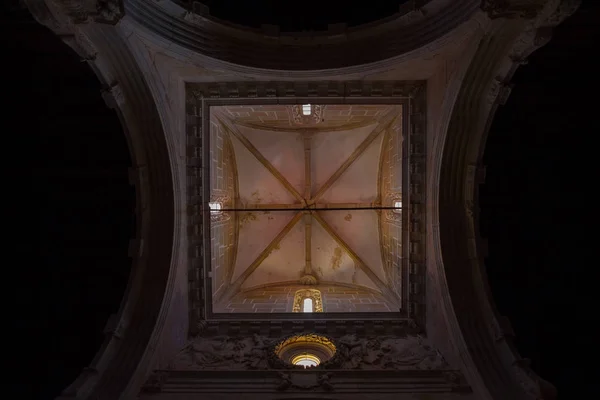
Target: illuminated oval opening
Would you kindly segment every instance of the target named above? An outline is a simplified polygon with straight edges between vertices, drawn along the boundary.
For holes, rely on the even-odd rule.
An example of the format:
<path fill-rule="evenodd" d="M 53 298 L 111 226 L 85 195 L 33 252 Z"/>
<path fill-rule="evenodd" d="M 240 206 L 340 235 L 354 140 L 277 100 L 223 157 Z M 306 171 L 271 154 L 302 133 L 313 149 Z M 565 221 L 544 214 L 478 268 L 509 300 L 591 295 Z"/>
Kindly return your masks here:
<path fill-rule="evenodd" d="M 311 368 L 319 366 L 329 361 L 336 354 L 336 347 L 332 341 L 326 337 L 312 333 L 304 334 L 290 337 L 277 345 L 274 350 L 275 354 L 283 361 L 296 367 Z"/>
<path fill-rule="evenodd" d="M 305 354 L 298 355 L 292 358 L 291 362 L 295 365 L 304 367 L 305 368 L 315 367 L 319 365 L 320 363 L 320 359 L 316 356 L 312 354 L 305 353 Z"/>

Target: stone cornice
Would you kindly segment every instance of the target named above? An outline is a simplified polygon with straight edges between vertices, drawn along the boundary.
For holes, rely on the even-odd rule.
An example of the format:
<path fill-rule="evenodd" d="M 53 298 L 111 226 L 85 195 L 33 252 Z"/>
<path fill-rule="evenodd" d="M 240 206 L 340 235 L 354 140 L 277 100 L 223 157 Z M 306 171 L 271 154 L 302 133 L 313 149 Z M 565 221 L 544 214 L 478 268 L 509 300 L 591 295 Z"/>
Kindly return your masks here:
<path fill-rule="evenodd" d="M 313 398 L 320 393 L 328 397 L 337 395 L 349 400 L 363 399 L 366 395 L 383 400 L 395 400 L 403 393 L 410 394 L 421 393 L 432 398 L 451 393 L 462 394 L 469 393 L 470 389 L 459 371 L 447 370 L 417 371 L 351 371 L 347 370 L 293 371 L 286 370 L 260 371 L 230 371 L 225 374 L 221 371 L 204 371 L 200 374 L 193 371 L 174 371 L 164 370 L 156 371 L 144 388 L 141 399 L 160 393 L 162 399 L 172 393 L 181 395 L 181 386 L 187 390 L 181 399 L 191 399 L 201 395 L 203 399 L 221 399 L 222 394 L 243 394 L 251 396 L 257 395 L 266 400 L 277 400 L 286 395 L 296 399 L 304 393 L 306 397 L 300 398 Z M 435 397 L 430 393 L 434 387 Z M 370 386 L 369 381 L 376 384 Z"/>
<path fill-rule="evenodd" d="M 496 312 L 487 284 L 483 262 L 486 244 L 480 239 L 478 230 L 477 187 L 483 176 L 481 161 L 486 135 L 497 107 L 505 102 L 510 90 L 510 80 L 515 71 L 533 51 L 548 41 L 550 29 L 576 9 L 571 1 L 548 1 L 533 19 L 496 18 L 489 26 L 478 47 L 461 84 L 456 100 L 452 102 L 452 112 L 440 126 L 447 124 L 447 132 L 443 132 L 431 157 L 433 162 L 428 190 L 430 194 L 432 213 L 431 229 L 433 236 L 432 257 L 442 294 L 447 287 L 447 295 L 442 295 L 442 304 L 455 345 L 467 368 L 466 374 L 475 391 L 490 399 L 551 399 L 553 394 L 552 387 L 535 374 L 519 356 L 510 342 L 510 330 Z M 483 386 L 474 381 L 481 379 Z"/>
<path fill-rule="evenodd" d="M 125 0 L 125 10 L 128 17 L 154 34 L 199 54 L 242 66 L 266 69 L 291 70 L 317 70 L 346 67 L 371 63 L 402 55 L 415 50 L 432 44 L 471 18 L 473 14 L 479 10 L 479 0 L 437 0 L 427 3 L 422 9 L 422 17 L 414 21 L 399 21 L 395 24 L 389 22 L 383 27 L 370 27 L 353 35 L 324 37 L 314 36 L 310 38 L 287 41 L 281 37 L 271 38 L 248 31 L 228 27 L 200 17 L 202 21 L 195 21 L 184 17 L 186 11 L 168 2 L 155 2 L 140 0 Z"/>

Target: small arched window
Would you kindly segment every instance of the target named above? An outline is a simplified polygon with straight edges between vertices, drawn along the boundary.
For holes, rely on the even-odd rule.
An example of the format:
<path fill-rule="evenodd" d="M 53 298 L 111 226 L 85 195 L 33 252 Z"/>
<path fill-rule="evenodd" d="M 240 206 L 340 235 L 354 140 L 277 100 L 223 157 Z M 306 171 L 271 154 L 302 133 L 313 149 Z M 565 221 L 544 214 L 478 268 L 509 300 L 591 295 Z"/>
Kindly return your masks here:
<path fill-rule="evenodd" d="M 302 289 L 295 292 L 293 304 L 292 312 L 302 312 L 307 313 L 320 312 L 324 312 L 322 300 L 321 296 L 321 292 L 317 289 Z"/>
<path fill-rule="evenodd" d="M 309 104 L 303 104 L 302 107 L 302 114 L 306 116 L 311 115 L 312 111 L 312 106 Z"/>
<path fill-rule="evenodd" d="M 305 298 L 303 301 L 303 312 L 313 312 L 313 302 L 312 298 Z"/>

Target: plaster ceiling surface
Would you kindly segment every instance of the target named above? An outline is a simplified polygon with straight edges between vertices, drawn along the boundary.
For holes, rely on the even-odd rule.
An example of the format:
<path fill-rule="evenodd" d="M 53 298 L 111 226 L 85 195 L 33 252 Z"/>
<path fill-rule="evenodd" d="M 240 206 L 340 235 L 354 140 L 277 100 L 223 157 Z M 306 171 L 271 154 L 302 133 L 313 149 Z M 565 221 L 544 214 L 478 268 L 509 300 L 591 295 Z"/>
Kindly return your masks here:
<path fill-rule="evenodd" d="M 347 129 L 330 130 L 332 125 L 316 124 L 310 129 L 291 128 L 287 119 L 288 129 L 272 130 L 273 121 L 259 122 L 252 126 L 237 123 L 243 109 L 262 109 L 274 116 L 287 116 L 291 106 L 270 105 L 266 106 L 211 106 L 211 122 L 216 122 L 231 142 L 234 154 L 238 187 L 232 207 L 238 211 L 223 211 L 237 214 L 237 249 L 232 264 L 231 280 L 225 284 L 234 290 L 230 296 L 240 291 L 268 285 L 297 285 L 303 276 L 311 275 L 321 284 L 337 284 L 367 288 L 380 292 L 392 286 L 386 279 L 382 257 L 379 228 L 380 220 L 378 210 L 365 208 L 380 206 L 379 183 L 379 170 L 385 131 L 400 114 L 400 107 L 392 105 L 363 106 L 351 105 L 324 106 L 322 112 L 327 115 L 327 107 L 335 107 L 336 113 L 350 114 L 361 106 L 373 110 L 370 116 L 363 115 L 362 125 L 355 125 L 350 118 L 344 122 Z M 343 123 L 336 119 L 334 126 L 344 128 Z"/>

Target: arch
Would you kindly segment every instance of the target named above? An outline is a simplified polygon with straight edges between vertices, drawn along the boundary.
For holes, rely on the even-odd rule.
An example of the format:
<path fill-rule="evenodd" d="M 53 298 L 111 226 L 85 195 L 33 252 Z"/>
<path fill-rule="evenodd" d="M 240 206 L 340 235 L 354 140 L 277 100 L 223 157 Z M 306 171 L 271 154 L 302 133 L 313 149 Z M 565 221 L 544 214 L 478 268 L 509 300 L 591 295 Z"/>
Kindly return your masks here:
<path fill-rule="evenodd" d="M 549 28 L 559 23 L 576 9 L 575 2 L 565 1 L 557 7 L 556 3 L 546 4 L 534 26 L 528 20 L 491 21 L 473 53 L 472 58 L 464 64 L 467 68 L 457 75 L 450 85 L 454 92 L 448 92 L 445 105 L 446 111 L 440 124 L 439 138 L 432 151 L 428 183 L 428 202 L 431 209 L 428 224 L 431 234 L 429 277 L 438 287 L 442 308 L 452 341 L 459 354 L 469 381 L 476 392 L 488 399 L 507 399 L 552 398 L 554 389 L 527 367 L 504 332 L 489 290 L 484 268 L 485 244 L 480 238 L 478 229 L 477 186 L 483 176 L 481 161 L 487 133 L 497 107 L 505 101 L 510 92 L 509 82 L 515 71 L 526 57 L 549 40 Z"/>
<path fill-rule="evenodd" d="M 337 31 L 305 34 L 299 33 L 294 37 L 277 33 L 274 37 L 262 31 L 226 24 L 206 16 L 198 16 L 171 2 L 149 2 L 142 0 L 124 0 L 126 15 L 159 37 L 168 38 L 174 43 L 193 52 L 236 65 L 255 68 L 303 71 L 342 68 L 367 64 L 389 59 L 412 52 L 426 46 L 431 50 L 432 43 L 437 42 L 471 17 L 480 7 L 480 0 L 427 0 L 419 2 L 418 6 L 407 7 L 389 20 L 378 21 L 341 32 Z"/>
<path fill-rule="evenodd" d="M 149 362 L 165 321 L 169 301 L 173 291 L 172 250 L 176 241 L 174 186 L 169 151 L 163 126 L 149 87 L 122 37 L 114 26 L 93 23 L 75 25 L 67 14 L 62 14 L 57 10 L 50 11 L 42 0 L 27 0 L 27 5 L 37 21 L 53 30 L 89 64 L 105 88 L 103 96 L 108 106 L 116 109 L 129 145 L 134 167 L 129 176 L 136 189 L 136 204 L 137 238 L 130 244 L 130 254 L 133 259 L 132 272 L 118 313 L 109 321 L 105 330 L 107 337 L 91 363 L 63 393 L 64 397 L 117 399 L 126 397 L 128 388 L 137 386 L 145 379 Z"/>

